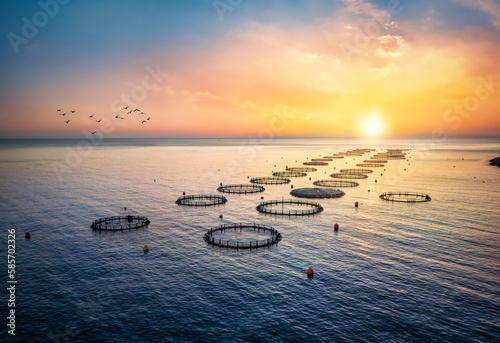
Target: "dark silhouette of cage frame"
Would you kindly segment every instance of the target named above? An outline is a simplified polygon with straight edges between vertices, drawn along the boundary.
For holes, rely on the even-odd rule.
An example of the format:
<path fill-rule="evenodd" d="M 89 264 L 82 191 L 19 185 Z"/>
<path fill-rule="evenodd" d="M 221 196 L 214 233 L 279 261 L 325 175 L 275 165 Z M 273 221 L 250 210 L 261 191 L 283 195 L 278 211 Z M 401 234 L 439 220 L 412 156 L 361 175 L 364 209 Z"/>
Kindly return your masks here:
<path fill-rule="evenodd" d="M 307 167 L 288 167 L 287 166 L 286 171 L 304 172 L 313 172 L 317 171 L 317 168 Z"/>
<path fill-rule="evenodd" d="M 281 171 L 279 172 L 274 172 L 273 175 L 279 177 L 303 177 L 307 176 L 307 173 L 303 172 L 291 171 Z"/>
<path fill-rule="evenodd" d="M 380 198 L 387 201 L 398 202 L 414 203 L 419 202 L 426 202 L 431 201 L 431 197 L 429 195 L 421 193 L 409 192 L 385 192 L 380 195 Z"/>
<path fill-rule="evenodd" d="M 310 201 L 290 199 L 288 200 L 273 200 L 261 202 L 256 208 L 257 211 L 264 214 L 296 216 L 312 215 L 317 214 L 323 211 L 323 207 L 318 203 Z M 286 205 L 284 204 L 293 205 L 297 205 L 301 206 L 310 207 L 310 209 L 304 210 L 288 210 L 282 209 L 281 211 L 268 208 L 274 205 Z"/>
<path fill-rule="evenodd" d="M 299 191 L 304 190 L 299 188 L 300 189 L 294 189 L 289 193 L 293 196 L 300 198 L 320 199 L 324 199 L 339 198 L 345 195 L 345 192 L 342 191 L 337 189 L 338 190 L 333 190 L 323 189 L 323 191 L 329 191 L 327 192 L 334 191 L 338 191 L 338 193 L 334 193 L 324 194 L 321 196 L 318 194 L 312 194 L 302 193 Z"/>
<path fill-rule="evenodd" d="M 233 184 L 231 185 L 227 185 L 218 187 L 217 189 L 219 192 L 231 194 L 247 194 L 263 192 L 265 189 L 263 186 L 251 184 Z"/>
<path fill-rule="evenodd" d="M 329 158 L 323 157 L 325 158 L 312 158 L 311 161 L 316 162 L 329 162 L 333 161 L 333 158 Z"/>
<path fill-rule="evenodd" d="M 126 216 L 117 216 L 101 218 L 93 221 L 90 227 L 95 230 L 104 231 L 115 231 L 136 229 L 148 226 L 150 222 L 148 218 L 144 216 L 137 216 L 130 215 Z"/>
<path fill-rule="evenodd" d="M 282 235 L 277 230 L 270 226 L 259 224 L 255 224 L 236 223 L 232 224 L 224 224 L 218 227 L 209 229 L 204 236 L 204 240 L 209 244 L 220 247 L 239 249 L 249 249 L 267 247 L 276 244 L 281 241 Z M 224 232 L 227 230 L 239 230 L 245 229 L 252 229 L 258 231 L 266 231 L 270 233 L 270 238 L 266 239 L 249 241 L 227 240 L 219 239 L 213 237 L 214 232 Z"/>
<path fill-rule="evenodd" d="M 357 164 L 356 165 L 356 166 L 361 167 L 367 167 L 378 168 L 386 166 L 384 164 L 376 163 L 359 163 Z"/>
<path fill-rule="evenodd" d="M 373 173 L 373 170 L 367 169 L 358 168 L 355 168 L 351 169 L 342 169 L 341 168 L 340 173 L 353 174 L 364 174 Z"/>
<path fill-rule="evenodd" d="M 326 162 L 313 161 L 311 162 L 304 162 L 303 165 L 308 165 L 321 166 L 325 166 L 329 164 Z"/>
<path fill-rule="evenodd" d="M 253 178 L 249 181 L 252 183 L 260 184 L 273 185 L 277 185 L 290 183 L 291 181 L 290 179 L 282 177 L 256 177 L 258 178 Z"/>
<path fill-rule="evenodd" d="M 227 198 L 221 195 L 187 195 L 180 197 L 176 200 L 176 204 L 180 205 L 189 206 L 212 206 L 225 204 L 227 202 Z"/>
<path fill-rule="evenodd" d="M 374 163 L 379 164 L 388 163 L 388 161 L 387 160 L 379 159 L 368 159 L 370 160 L 365 160 L 362 162 L 367 163 Z"/>
<path fill-rule="evenodd" d="M 346 173 L 335 173 L 330 175 L 330 177 L 334 178 L 343 179 L 364 179 L 368 177 L 366 174 L 362 174 Z"/>
<path fill-rule="evenodd" d="M 318 180 L 313 182 L 314 185 L 322 187 L 355 187 L 359 186 L 359 182 L 340 180 Z"/>

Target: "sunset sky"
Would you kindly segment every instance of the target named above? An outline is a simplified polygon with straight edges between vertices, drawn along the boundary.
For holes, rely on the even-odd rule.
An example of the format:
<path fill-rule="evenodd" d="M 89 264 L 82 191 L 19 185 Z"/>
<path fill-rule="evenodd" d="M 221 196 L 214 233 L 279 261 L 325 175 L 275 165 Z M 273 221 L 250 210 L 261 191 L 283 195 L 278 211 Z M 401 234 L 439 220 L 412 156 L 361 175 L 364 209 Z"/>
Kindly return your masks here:
<path fill-rule="evenodd" d="M 64 0 L 20 1 L 8 0 L 0 3 L 2 37 L 1 52 L 0 137 L 82 137 L 84 131 L 102 130 L 106 121 L 107 137 L 237 137 L 258 136 L 363 137 L 372 136 L 391 137 L 474 136 L 500 136 L 500 2 L 496 0 L 348 0 L 328 1 L 200 0 L 172 1 Z M 126 114 L 126 105 L 146 112 Z"/>

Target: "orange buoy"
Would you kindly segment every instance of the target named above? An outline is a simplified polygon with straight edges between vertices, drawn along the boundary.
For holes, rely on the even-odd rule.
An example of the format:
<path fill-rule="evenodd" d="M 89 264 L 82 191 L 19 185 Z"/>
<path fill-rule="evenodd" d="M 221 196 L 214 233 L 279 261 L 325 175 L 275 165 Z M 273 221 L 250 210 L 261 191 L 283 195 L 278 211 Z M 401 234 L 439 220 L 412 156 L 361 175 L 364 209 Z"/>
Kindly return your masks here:
<path fill-rule="evenodd" d="M 334 226 L 334 230 L 337 231 L 339 230 L 339 226 L 338 223 L 335 223 Z"/>
<path fill-rule="evenodd" d="M 311 180 L 311 177 L 308 179 Z"/>
<path fill-rule="evenodd" d="M 224 184 L 221 182 L 220 185 L 221 186 Z"/>
<path fill-rule="evenodd" d="M 149 251 L 149 247 L 146 245 L 144 245 L 143 250 L 145 253 Z"/>
<path fill-rule="evenodd" d="M 223 214 L 221 214 L 220 213 L 219 218 L 223 218 Z"/>
<path fill-rule="evenodd" d="M 312 268 L 308 268 L 307 272 L 307 276 L 310 278 L 312 278 L 314 274 L 314 272 Z"/>
<path fill-rule="evenodd" d="M 359 207 L 357 206 L 359 205 L 357 201 L 355 203 L 355 207 Z"/>
<path fill-rule="evenodd" d="M 185 195 L 185 192 L 182 192 L 183 195 Z"/>
<path fill-rule="evenodd" d="M 25 234 L 25 238 L 28 239 L 30 239 L 31 236 L 30 232 L 26 232 Z"/>
<path fill-rule="evenodd" d="M 377 179 L 375 179 L 375 183 L 377 183 Z"/>
<path fill-rule="evenodd" d="M 291 188 L 293 188 L 293 185 L 291 185 Z"/>
<path fill-rule="evenodd" d="M 370 192 L 370 189 L 368 189 L 368 192 Z"/>

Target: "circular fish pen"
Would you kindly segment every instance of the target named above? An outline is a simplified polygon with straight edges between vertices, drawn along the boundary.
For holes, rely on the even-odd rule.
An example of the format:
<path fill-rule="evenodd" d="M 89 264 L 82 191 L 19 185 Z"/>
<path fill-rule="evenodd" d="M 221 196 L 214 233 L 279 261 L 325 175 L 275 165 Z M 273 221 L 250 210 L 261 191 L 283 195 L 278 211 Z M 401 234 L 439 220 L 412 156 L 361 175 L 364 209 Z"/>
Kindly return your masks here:
<path fill-rule="evenodd" d="M 303 177 L 307 176 L 307 173 L 303 172 L 291 171 L 282 171 L 280 172 L 274 172 L 273 175 L 279 177 Z"/>
<path fill-rule="evenodd" d="M 323 162 L 315 161 L 317 162 L 312 161 L 314 162 L 304 162 L 303 165 L 321 166 L 325 166 L 329 164 L 327 162 Z"/>
<path fill-rule="evenodd" d="M 252 183 L 260 184 L 273 185 L 277 185 L 290 183 L 291 181 L 290 179 L 281 177 L 259 177 L 257 178 L 253 178 L 249 181 Z"/>
<path fill-rule="evenodd" d="M 148 226 L 150 222 L 147 217 L 141 216 L 135 216 L 130 215 L 126 216 L 117 216 L 102 218 L 93 221 L 90 227 L 95 230 L 104 231 L 115 231 L 136 229 Z"/>
<path fill-rule="evenodd" d="M 367 175 L 363 174 L 345 173 L 336 173 L 329 175 L 333 178 L 344 179 L 364 179 L 368 177 Z"/>
<path fill-rule="evenodd" d="M 263 186 L 250 184 L 234 184 L 232 185 L 221 186 L 217 188 L 218 192 L 233 194 L 246 194 L 262 192 L 266 189 Z"/>
<path fill-rule="evenodd" d="M 353 168 L 355 169 L 342 169 L 341 168 L 340 173 L 357 174 L 364 174 L 371 173 L 374 171 L 369 169 Z"/>
<path fill-rule="evenodd" d="M 316 162 L 328 162 L 333 161 L 333 158 L 312 158 L 311 161 Z"/>
<path fill-rule="evenodd" d="M 303 188 L 299 189 L 295 189 L 290 192 L 290 194 L 296 197 L 307 198 L 338 198 L 344 196 L 345 194 L 343 191 L 336 189 L 309 188 Z"/>
<path fill-rule="evenodd" d="M 431 198 L 429 195 L 421 193 L 403 192 L 385 192 L 380 195 L 380 198 L 387 201 L 398 202 L 414 203 L 419 202 L 427 202 L 431 200 Z"/>
<path fill-rule="evenodd" d="M 365 163 L 370 163 L 381 164 L 389 162 L 387 160 L 377 159 L 370 159 L 368 160 L 364 160 Z"/>
<path fill-rule="evenodd" d="M 252 224 L 237 223 L 233 224 L 224 224 L 218 227 L 208 230 L 204 237 L 204 241 L 215 246 L 238 249 L 250 249 L 264 247 L 268 247 L 281 241 L 282 237 L 278 231 L 272 227 L 259 224 Z"/>
<path fill-rule="evenodd" d="M 256 207 L 257 211 L 264 214 L 296 216 L 312 215 L 317 214 L 323 211 L 323 207 L 319 204 L 315 202 L 308 201 L 302 200 L 274 200 L 262 202 Z M 305 207 L 305 209 L 296 210 L 292 207 Z"/>
<path fill-rule="evenodd" d="M 318 180 L 313 183 L 313 184 L 317 186 L 324 187 L 355 187 L 359 186 L 359 182 L 340 180 Z"/>
<path fill-rule="evenodd" d="M 384 167 L 384 164 L 376 163 L 358 163 L 360 164 L 356 164 L 356 166 L 361 167 L 370 167 L 375 168 Z"/>
<path fill-rule="evenodd" d="M 221 195 L 187 195 L 180 197 L 176 200 L 176 204 L 180 205 L 189 206 L 212 206 L 225 204 L 227 202 L 227 198 Z"/>
<path fill-rule="evenodd" d="M 287 171 L 304 172 L 313 172 L 317 171 L 317 168 L 307 167 L 287 167 L 286 169 Z"/>

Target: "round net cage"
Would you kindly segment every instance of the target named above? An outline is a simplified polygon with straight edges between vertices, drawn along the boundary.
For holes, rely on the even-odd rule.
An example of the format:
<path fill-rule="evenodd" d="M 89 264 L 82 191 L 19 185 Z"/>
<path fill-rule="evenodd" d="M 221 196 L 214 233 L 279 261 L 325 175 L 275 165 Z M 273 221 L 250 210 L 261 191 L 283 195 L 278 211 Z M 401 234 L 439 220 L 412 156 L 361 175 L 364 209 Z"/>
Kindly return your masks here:
<path fill-rule="evenodd" d="M 281 177 L 259 177 L 257 178 L 253 178 L 249 181 L 252 183 L 260 184 L 273 185 L 277 185 L 290 183 L 291 181 L 290 179 Z"/>
<path fill-rule="evenodd" d="M 180 205 L 189 206 L 211 206 L 225 204 L 227 201 L 226 197 L 219 195 L 187 195 L 180 197 L 176 200 L 176 204 Z"/>
<path fill-rule="evenodd" d="M 344 179 L 364 179 L 368 177 L 367 175 L 363 174 L 342 173 L 341 173 L 336 173 L 329 175 L 333 178 Z"/>
<path fill-rule="evenodd" d="M 346 156 L 342 155 L 339 155 L 337 154 L 330 157 L 333 159 L 342 159 Z"/>
<path fill-rule="evenodd" d="M 217 190 L 220 192 L 234 194 L 246 194 L 262 192 L 266 189 L 263 186 L 251 184 L 235 184 L 233 185 L 227 185 L 218 187 Z"/>
<path fill-rule="evenodd" d="M 325 166 L 329 164 L 326 162 L 313 161 L 311 162 L 304 162 L 303 165 L 322 166 Z"/>
<path fill-rule="evenodd" d="M 280 215 L 297 216 L 312 215 L 317 214 L 323 211 L 323 207 L 319 203 L 303 200 L 295 200 L 291 199 L 289 200 L 274 200 L 262 202 L 256 207 L 257 211 L 264 214 Z"/>
<path fill-rule="evenodd" d="M 365 160 L 362 162 L 368 163 L 372 163 L 381 164 L 389 162 L 387 160 L 379 159 L 368 159 L 370 160 Z"/>
<path fill-rule="evenodd" d="M 237 223 L 233 224 L 225 224 L 218 227 L 212 228 L 205 233 L 204 237 L 204 241 L 215 246 L 238 249 L 250 249 L 264 247 L 268 247 L 281 241 L 282 237 L 278 231 L 272 227 L 259 224 L 252 224 Z"/>
<path fill-rule="evenodd" d="M 363 174 L 372 173 L 373 171 L 374 170 L 358 168 L 353 168 L 355 169 L 342 169 L 341 168 L 340 173 L 357 174 Z"/>
<path fill-rule="evenodd" d="M 282 171 L 280 172 L 274 172 L 273 175 L 279 177 L 303 177 L 307 176 L 307 173 L 303 172 L 293 171 Z"/>
<path fill-rule="evenodd" d="M 333 158 L 328 158 L 324 157 L 326 158 L 312 158 L 311 161 L 316 162 L 329 162 L 333 160 Z"/>
<path fill-rule="evenodd" d="M 336 189 L 309 188 L 302 188 L 298 189 L 295 189 L 290 192 L 290 194 L 296 197 L 307 198 L 337 198 L 341 197 L 346 194 L 343 191 Z"/>
<path fill-rule="evenodd" d="M 304 172 L 313 172 L 317 171 L 317 168 L 307 167 L 287 167 L 286 169 L 287 171 Z"/>
<path fill-rule="evenodd" d="M 380 198 L 387 201 L 400 202 L 412 203 L 421 202 L 427 202 L 431 200 L 431 198 L 429 195 L 421 193 L 405 192 L 385 192 L 380 195 Z"/>
<path fill-rule="evenodd" d="M 150 222 L 147 217 L 141 216 L 137 216 L 129 215 L 127 216 L 117 216 L 102 218 L 93 221 L 90 227 L 95 230 L 104 231 L 112 231 L 127 230 L 136 229 L 148 226 Z"/>
<path fill-rule="evenodd" d="M 375 168 L 384 167 L 384 164 L 376 163 L 358 163 L 360 164 L 356 164 L 356 166 L 361 167 L 370 167 Z"/>
<path fill-rule="evenodd" d="M 313 184 L 317 186 L 324 187 L 355 187 L 359 186 L 359 182 L 340 180 L 318 180 L 313 183 Z"/>

